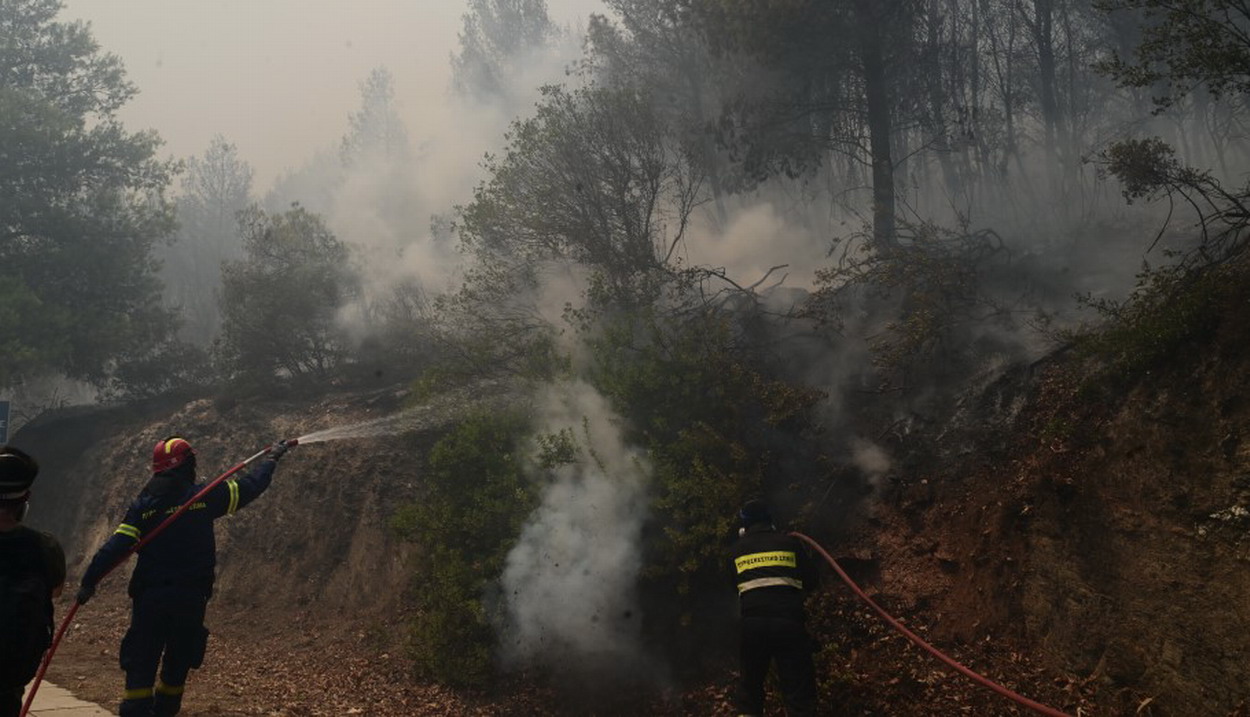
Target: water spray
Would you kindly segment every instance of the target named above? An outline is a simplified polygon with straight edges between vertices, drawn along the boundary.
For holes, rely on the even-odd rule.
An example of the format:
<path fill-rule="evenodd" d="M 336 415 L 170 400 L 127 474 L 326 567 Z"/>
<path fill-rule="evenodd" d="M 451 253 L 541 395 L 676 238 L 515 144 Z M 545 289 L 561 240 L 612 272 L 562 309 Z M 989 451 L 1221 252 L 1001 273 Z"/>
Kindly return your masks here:
<path fill-rule="evenodd" d="M 463 412 L 465 404 L 471 401 L 484 409 L 490 410 L 516 402 L 517 398 L 496 382 L 487 380 L 441 392 L 421 405 L 412 407 L 391 415 L 368 420 L 353 424 L 314 431 L 295 439 L 301 444 L 305 444 L 337 440 L 386 436 L 434 427 Z"/>

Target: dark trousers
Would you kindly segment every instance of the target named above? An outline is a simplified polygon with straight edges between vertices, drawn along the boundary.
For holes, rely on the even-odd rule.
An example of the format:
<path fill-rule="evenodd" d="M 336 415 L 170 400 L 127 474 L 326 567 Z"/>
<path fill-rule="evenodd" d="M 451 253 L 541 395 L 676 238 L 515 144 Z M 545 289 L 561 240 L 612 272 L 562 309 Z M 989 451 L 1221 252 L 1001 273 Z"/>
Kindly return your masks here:
<path fill-rule="evenodd" d="M 131 624 L 123 639 L 119 653 L 121 667 L 125 673 L 125 693 L 119 709 L 119 717 L 171 717 L 179 712 L 188 672 L 201 664 L 206 646 L 207 632 L 203 625 L 207 599 L 203 592 L 175 587 L 149 589 L 133 600 Z"/>
<path fill-rule="evenodd" d="M 809 717 L 816 714 L 817 693 L 812 653 L 812 643 L 802 623 L 790 619 L 758 617 L 742 617 L 741 624 L 740 663 L 741 671 L 737 703 L 738 711 L 744 715 L 763 715 L 765 696 L 765 681 L 771 664 L 775 661 L 787 717 Z"/>
<path fill-rule="evenodd" d="M 19 717 L 26 687 L 32 682 L 42 661 L 43 652 L 41 648 L 38 652 L 28 652 L 23 656 L 9 654 L 0 670 L 0 717 Z M 6 654 L 15 648 L 6 645 Z"/>
<path fill-rule="evenodd" d="M 23 699 L 24 691 L 24 686 L 6 686 L 0 686 L 0 717 L 18 717 Z"/>

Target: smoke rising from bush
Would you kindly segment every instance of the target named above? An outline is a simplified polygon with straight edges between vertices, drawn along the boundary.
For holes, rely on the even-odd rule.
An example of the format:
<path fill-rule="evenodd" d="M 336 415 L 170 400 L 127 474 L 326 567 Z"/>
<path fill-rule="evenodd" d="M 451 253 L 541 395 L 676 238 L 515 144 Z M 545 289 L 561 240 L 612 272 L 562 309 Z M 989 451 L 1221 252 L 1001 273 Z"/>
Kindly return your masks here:
<path fill-rule="evenodd" d="M 868 481 L 875 488 L 880 488 L 882 479 L 887 475 L 891 467 L 891 460 L 885 451 L 877 444 L 867 439 L 860 437 L 851 438 L 850 446 L 852 454 L 852 461 L 861 470 Z"/>
<path fill-rule="evenodd" d="M 622 441 L 619 419 L 602 396 L 582 381 L 551 385 L 539 400 L 540 432 L 570 431 L 578 444 L 575 461 L 550 471 L 542 502 L 526 524 L 518 542 L 508 556 L 502 582 L 506 612 L 500 635 L 505 659 L 509 664 L 542 666 L 583 672 L 611 666 L 614 671 L 642 667 L 644 655 L 640 642 L 641 617 L 636 604 L 636 582 L 641 565 L 640 531 L 647 514 L 646 490 L 650 469 L 642 455 Z"/>

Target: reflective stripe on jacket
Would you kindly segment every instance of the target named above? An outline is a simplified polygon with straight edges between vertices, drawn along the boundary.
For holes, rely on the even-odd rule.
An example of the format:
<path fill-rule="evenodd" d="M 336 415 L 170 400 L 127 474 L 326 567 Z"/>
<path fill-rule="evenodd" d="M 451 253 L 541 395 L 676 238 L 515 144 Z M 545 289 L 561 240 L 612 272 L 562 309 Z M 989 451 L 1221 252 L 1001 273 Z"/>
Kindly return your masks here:
<path fill-rule="evenodd" d="M 243 508 L 268 488 L 276 463 L 265 459 L 243 476 L 224 481 L 187 509 L 181 517 L 139 551 L 129 590 L 133 598 L 149 586 L 172 585 L 184 586 L 206 595 L 211 594 L 215 567 L 215 541 L 213 521 Z M 95 584 L 103 573 L 126 555 L 129 550 L 203 488 L 204 484 L 195 484 L 159 497 L 144 492 L 131 504 L 118 528 L 96 553 L 84 575 L 83 584 Z"/>
<path fill-rule="evenodd" d="M 803 602 L 804 590 L 815 586 L 811 562 L 798 539 L 779 532 L 768 524 L 758 524 L 748 528 L 735 544 L 731 553 L 733 568 L 740 599 L 742 616 L 787 618 L 800 621 L 804 619 Z"/>

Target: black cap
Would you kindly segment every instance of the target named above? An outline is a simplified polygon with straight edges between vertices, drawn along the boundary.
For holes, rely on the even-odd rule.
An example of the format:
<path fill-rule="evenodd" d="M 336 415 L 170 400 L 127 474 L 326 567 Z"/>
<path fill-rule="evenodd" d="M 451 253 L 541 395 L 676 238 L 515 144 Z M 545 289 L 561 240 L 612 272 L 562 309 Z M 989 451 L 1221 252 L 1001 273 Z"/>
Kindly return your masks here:
<path fill-rule="evenodd" d="M 38 473 L 38 465 L 36 461 L 20 449 L 5 445 L 0 447 L 0 500 L 14 500 L 23 498 L 30 489 Z"/>
<path fill-rule="evenodd" d="M 748 527 L 754 524 L 761 523 L 771 523 L 772 519 L 771 514 L 767 505 L 762 498 L 752 498 L 745 502 L 739 512 L 739 518 L 743 527 Z"/>

